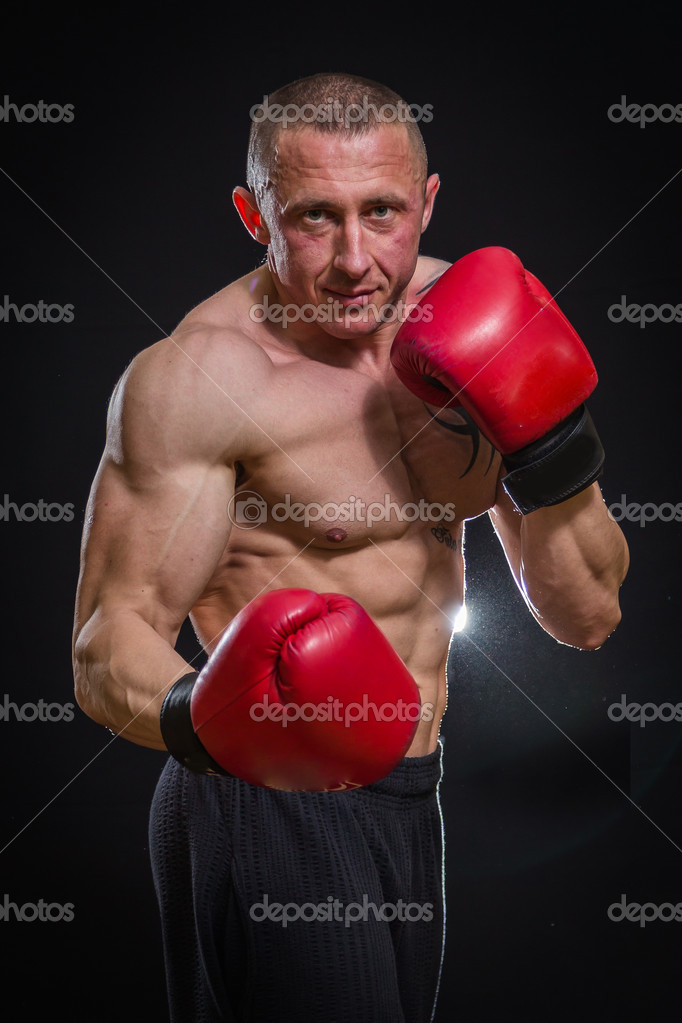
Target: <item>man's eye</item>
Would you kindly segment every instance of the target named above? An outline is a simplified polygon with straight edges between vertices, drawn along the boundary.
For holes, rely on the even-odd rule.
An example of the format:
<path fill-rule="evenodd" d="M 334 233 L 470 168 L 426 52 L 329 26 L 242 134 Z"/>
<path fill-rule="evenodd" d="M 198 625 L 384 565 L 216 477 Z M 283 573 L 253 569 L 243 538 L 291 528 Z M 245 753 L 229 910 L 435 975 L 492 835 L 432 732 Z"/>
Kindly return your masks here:
<path fill-rule="evenodd" d="M 390 211 L 390 207 L 385 205 L 381 205 L 374 207 L 373 211 L 375 216 L 381 219 L 385 218 L 389 215 Z"/>
<path fill-rule="evenodd" d="M 308 220 L 315 222 L 321 222 L 324 218 L 324 211 L 320 209 L 314 209 L 306 212 L 306 216 Z"/>

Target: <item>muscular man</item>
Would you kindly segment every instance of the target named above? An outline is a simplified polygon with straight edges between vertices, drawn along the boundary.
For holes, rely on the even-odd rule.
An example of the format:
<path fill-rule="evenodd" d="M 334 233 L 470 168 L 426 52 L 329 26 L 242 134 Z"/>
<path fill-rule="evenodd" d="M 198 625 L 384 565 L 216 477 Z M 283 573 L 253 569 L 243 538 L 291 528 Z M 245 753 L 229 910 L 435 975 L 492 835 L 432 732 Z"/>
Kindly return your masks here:
<path fill-rule="evenodd" d="M 111 399 L 106 448 L 93 486 L 85 533 L 74 633 L 75 693 L 85 713 L 130 741 L 155 749 L 173 747 L 155 796 L 151 827 L 154 874 L 161 907 L 172 1020 L 426 1021 L 432 1018 L 439 980 L 444 926 L 441 828 L 437 792 L 441 769 L 440 722 L 445 709 L 447 648 L 464 593 L 463 530 L 465 521 L 488 511 L 532 616 L 559 642 L 589 650 L 600 646 L 619 622 L 618 591 L 627 570 L 627 547 L 601 496 L 596 471 L 523 508 L 509 482 L 518 444 L 493 448 L 482 403 L 462 396 L 473 376 L 492 394 L 485 368 L 496 363 L 487 355 L 456 380 L 439 355 L 411 370 L 391 350 L 400 324 L 450 264 L 419 255 L 420 238 L 431 218 L 440 180 L 428 171 L 423 143 L 415 122 L 376 115 L 403 102 L 384 86 L 351 76 L 322 75 L 296 82 L 268 98 L 290 117 L 253 118 L 247 187 L 234 189 L 235 207 L 251 236 L 267 248 L 265 263 L 197 306 L 170 336 L 142 352 L 129 366 Z M 384 660 L 389 679 L 406 667 L 427 713 L 416 722 L 406 754 L 388 774 L 346 791 L 284 791 L 297 786 L 236 777 L 241 755 L 258 764 L 258 742 L 240 743 L 240 730 L 230 726 L 231 685 L 245 692 L 237 634 L 227 655 L 219 647 L 227 627 L 266 596 L 279 600 L 302 591 L 344 595 L 362 607 L 401 663 Z M 182 732 L 197 726 L 196 694 L 201 686 L 212 716 L 218 691 L 226 741 L 209 749 L 203 766 L 184 756 Z M 423 322 L 439 322 L 455 347 L 468 327 L 456 311 L 471 288 L 455 279 L 456 307 L 420 307 Z M 174 648 L 188 614 L 215 673 L 206 682 Z M 523 390 L 507 360 L 493 390 L 523 403 Z M 545 416 L 541 430 L 564 450 L 566 409 Z M 455 514 L 445 522 L 399 510 L 454 506 Z M 445 392 L 447 401 L 423 401 L 418 378 Z M 325 508 L 324 516 L 274 515 L 280 507 Z M 389 511 L 371 521 L 347 510 L 381 505 Z M 295 741 L 276 750 L 283 767 L 298 756 Z M 348 664 L 352 636 L 326 662 Z M 332 117 L 292 119 L 290 111 L 330 110 Z M 370 111 L 362 120 L 342 116 L 351 107 Z M 545 442 L 527 434 L 523 452 Z M 408 331 L 402 355 L 415 341 Z"/>

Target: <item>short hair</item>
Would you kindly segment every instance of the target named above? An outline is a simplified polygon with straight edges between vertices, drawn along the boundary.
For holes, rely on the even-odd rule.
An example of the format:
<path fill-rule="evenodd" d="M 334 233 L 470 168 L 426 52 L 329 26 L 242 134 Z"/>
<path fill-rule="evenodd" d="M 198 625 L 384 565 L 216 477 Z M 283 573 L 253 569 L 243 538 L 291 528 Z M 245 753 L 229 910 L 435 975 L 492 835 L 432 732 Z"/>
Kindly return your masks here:
<path fill-rule="evenodd" d="M 265 97 L 263 102 L 251 108 L 251 124 L 247 162 L 247 184 L 258 200 L 261 196 L 275 159 L 277 137 L 280 131 L 311 128 L 317 132 L 357 137 L 386 124 L 404 124 L 419 174 L 426 182 L 427 170 L 427 155 L 423 136 L 410 106 L 391 88 L 365 77 L 344 73 L 319 73 L 298 79 L 279 88 Z"/>

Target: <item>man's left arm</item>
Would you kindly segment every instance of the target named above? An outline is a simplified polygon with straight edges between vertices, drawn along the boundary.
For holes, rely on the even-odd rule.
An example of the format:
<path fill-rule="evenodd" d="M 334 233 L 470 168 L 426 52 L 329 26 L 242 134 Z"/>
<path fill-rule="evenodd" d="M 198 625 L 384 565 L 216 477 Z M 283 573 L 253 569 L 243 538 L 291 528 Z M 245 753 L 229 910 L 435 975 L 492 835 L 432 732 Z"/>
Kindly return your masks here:
<path fill-rule="evenodd" d="M 429 303 L 430 318 L 414 316 L 400 326 L 391 349 L 391 363 L 400 380 L 427 405 L 465 409 L 502 458 L 502 467 L 491 517 L 521 591 L 541 626 L 560 642 L 592 650 L 600 646 L 620 621 L 618 593 L 628 567 L 628 550 L 623 535 L 604 504 L 598 484 L 605 461 L 604 449 L 585 402 L 597 384 L 597 373 L 589 352 L 546 288 L 509 249 L 493 245 L 467 254 L 448 268 L 431 287 L 419 304 Z"/>
<path fill-rule="evenodd" d="M 628 570 L 629 556 L 627 544 L 620 528 L 609 512 L 597 483 L 560 503 L 521 515 L 499 481 L 496 503 L 489 514 L 517 584 L 533 615 L 546 632 L 562 643 L 588 650 L 599 648 L 620 622 L 619 591 Z"/>

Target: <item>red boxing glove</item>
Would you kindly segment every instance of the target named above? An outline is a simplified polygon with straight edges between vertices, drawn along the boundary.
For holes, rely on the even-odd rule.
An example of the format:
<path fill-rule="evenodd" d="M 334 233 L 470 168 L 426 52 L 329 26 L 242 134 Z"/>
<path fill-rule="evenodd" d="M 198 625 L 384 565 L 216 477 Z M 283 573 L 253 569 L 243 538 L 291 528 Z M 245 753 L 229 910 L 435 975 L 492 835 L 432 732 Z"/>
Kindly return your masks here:
<path fill-rule="evenodd" d="M 468 254 L 445 271 L 418 304 L 431 309 L 429 318 L 414 312 L 398 331 L 391 348 L 391 360 L 397 376 L 416 395 L 433 406 L 464 407 L 500 454 L 509 472 L 502 482 L 521 513 L 558 503 L 583 490 L 602 474 L 604 452 L 584 402 L 597 385 L 597 373 L 584 344 L 542 284 L 524 268 L 517 256 L 506 248 L 487 247 Z"/>
<path fill-rule="evenodd" d="M 320 594 L 306 589 L 280 589 L 258 596 L 236 615 L 200 675 L 187 675 L 173 686 L 163 703 L 160 727 L 170 754 L 197 773 L 231 774 L 261 787 L 293 791 L 336 791 L 364 786 L 387 775 L 407 753 L 422 713 L 419 690 L 407 668 L 365 610 L 351 598 L 337 594 Z"/>

